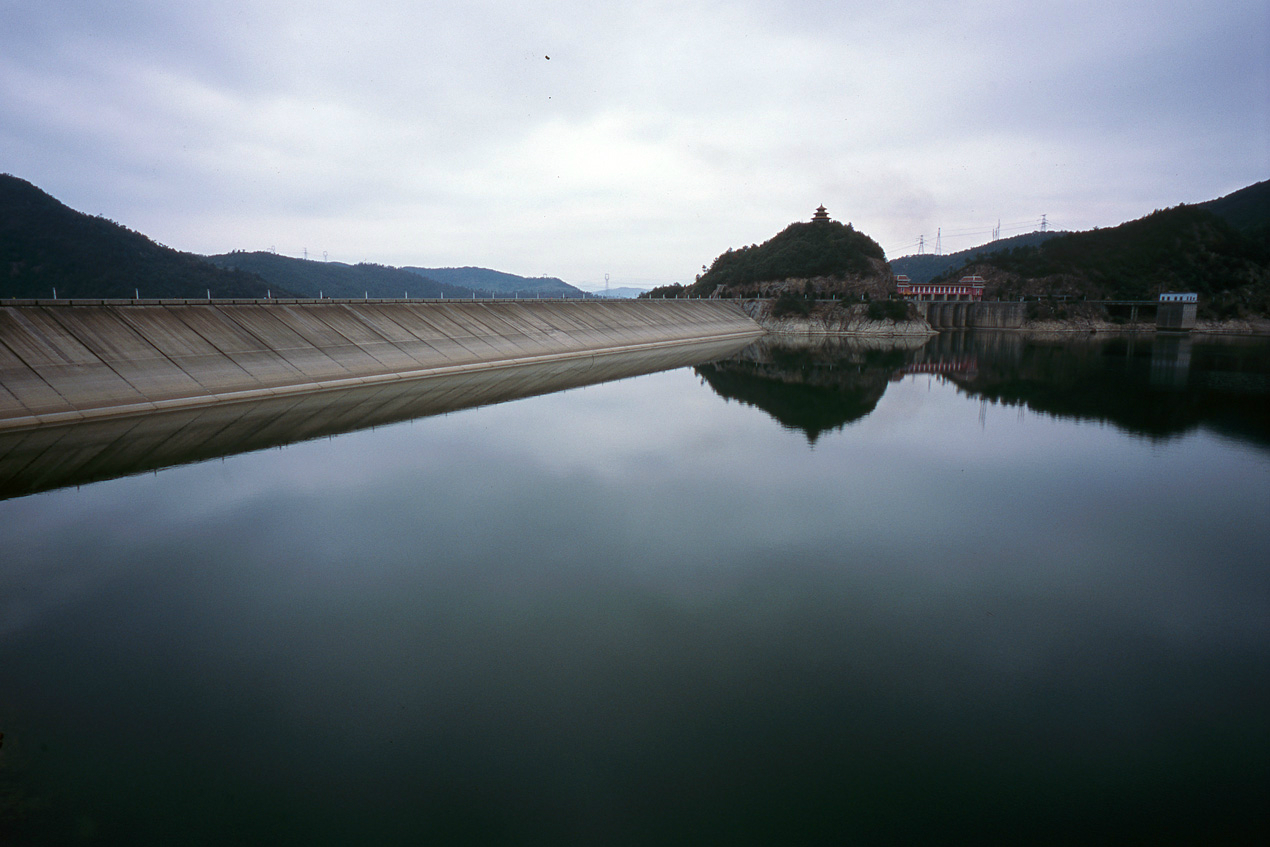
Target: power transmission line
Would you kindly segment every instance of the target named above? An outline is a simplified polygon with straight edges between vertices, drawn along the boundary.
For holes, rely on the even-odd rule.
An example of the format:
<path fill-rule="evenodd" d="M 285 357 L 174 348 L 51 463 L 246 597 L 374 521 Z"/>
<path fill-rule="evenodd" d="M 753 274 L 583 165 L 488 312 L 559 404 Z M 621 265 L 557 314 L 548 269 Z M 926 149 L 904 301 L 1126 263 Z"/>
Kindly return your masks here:
<path fill-rule="evenodd" d="M 1049 232 L 1048 214 L 1044 214 L 1039 217 L 1023 221 L 1003 222 L 999 219 L 994 227 L 971 227 L 949 231 L 950 240 L 960 241 L 979 236 L 986 236 L 991 241 L 998 241 L 1006 234 L 1015 234 L 1034 231 Z M 915 247 L 917 255 L 925 255 L 925 238 L 924 233 L 916 239 L 900 246 L 893 254 L 900 255 L 908 255 Z M 938 228 L 934 255 L 942 255 L 942 228 Z"/>

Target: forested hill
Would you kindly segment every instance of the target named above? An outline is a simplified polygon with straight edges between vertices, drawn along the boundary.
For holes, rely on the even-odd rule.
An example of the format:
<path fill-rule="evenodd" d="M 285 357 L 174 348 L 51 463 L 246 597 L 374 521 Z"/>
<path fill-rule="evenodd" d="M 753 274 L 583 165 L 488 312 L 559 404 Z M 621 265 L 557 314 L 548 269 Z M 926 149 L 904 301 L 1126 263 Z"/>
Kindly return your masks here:
<path fill-rule="evenodd" d="M 1270 250 L 1270 180 L 1265 180 L 1217 199 L 1199 204 L 1198 207 L 1212 212 L 1225 220 L 1242 233 Z"/>
<path fill-rule="evenodd" d="M 533 296 L 581 298 L 588 296 L 585 292 L 557 278 L 551 277 L 532 278 L 478 267 L 438 268 L 405 267 L 400 270 L 411 272 L 450 285 L 460 286 L 470 290 L 502 296 L 535 297 Z"/>
<path fill-rule="evenodd" d="M 897 275 L 907 275 L 912 283 L 926 283 L 946 272 L 959 268 L 976 259 L 1001 250 L 1037 245 L 1064 233 L 1057 231 L 1036 231 L 1009 237 L 954 253 L 940 254 L 916 254 L 889 260 L 892 270 Z"/>
<path fill-rule="evenodd" d="M 208 261 L 222 268 L 234 268 L 255 273 L 268 282 L 274 291 L 289 290 L 303 297 L 361 298 L 365 296 L 377 298 L 438 298 L 466 298 L 472 295 L 471 289 L 443 283 L 403 269 L 368 263 L 350 264 L 302 259 L 278 255 L 268 252 L 236 252 L 206 257 Z"/>
<path fill-rule="evenodd" d="M 795 287 L 809 295 L 829 295 L 851 291 L 861 287 L 890 286 L 890 273 L 884 251 L 878 243 L 849 224 L 824 218 L 803 223 L 792 223 L 763 243 L 724 251 L 693 284 L 684 289 L 682 296 L 709 297 L 773 296 Z M 823 206 L 817 215 L 825 215 Z"/>
<path fill-rule="evenodd" d="M 216 268 L 200 257 L 159 245 L 145 236 L 104 218 L 90 216 L 73 210 L 25 180 L 0 173 L 0 298 L 50 298 L 56 288 L 57 297 L 132 298 L 138 291 L 143 298 L 206 297 L 209 289 L 213 297 L 265 297 L 267 283 L 255 274 Z M 287 296 L 289 292 L 275 290 L 275 295 Z"/>
<path fill-rule="evenodd" d="M 1197 292 L 1206 315 L 1220 318 L 1270 314 L 1270 250 L 1211 211 L 1195 206 L 1178 206 L 1111 228 L 1061 235 L 1036 246 L 1011 249 L 980 258 L 941 277 L 950 280 L 967 273 L 978 273 L 986 279 L 985 298 L 1016 298 L 1022 295 L 1065 295 L 1095 299 L 1154 299 L 1163 291 Z"/>
<path fill-rule="evenodd" d="M 685 290 L 687 296 L 747 296 L 763 289 L 765 283 L 785 283 L 792 280 L 808 281 L 819 280 L 820 293 L 849 289 L 855 283 L 885 277 L 888 285 L 890 273 L 883 250 L 874 240 L 847 224 L 827 219 L 791 224 L 764 244 L 728 250 L 715 259 L 707 271 Z"/>

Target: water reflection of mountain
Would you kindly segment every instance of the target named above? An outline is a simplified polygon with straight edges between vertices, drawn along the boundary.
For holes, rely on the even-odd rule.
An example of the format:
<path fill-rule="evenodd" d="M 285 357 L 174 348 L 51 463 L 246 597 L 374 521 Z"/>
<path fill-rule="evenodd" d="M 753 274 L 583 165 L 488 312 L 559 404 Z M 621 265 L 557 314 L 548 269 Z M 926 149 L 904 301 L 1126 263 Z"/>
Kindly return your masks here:
<path fill-rule="evenodd" d="M 1202 427 L 1261 446 L 1270 446 L 1270 345 L 1265 339 L 1161 336 L 1095 336 L 1054 339 L 1015 334 L 962 333 L 936 338 L 928 355 L 935 359 L 949 353 L 938 346 L 957 344 L 972 348 L 977 366 L 973 372 L 954 372 L 945 376 L 969 395 L 1009 405 L 1022 404 L 1033 410 L 1057 416 L 1108 423 L 1135 434 L 1153 438 L 1169 438 Z"/>
<path fill-rule="evenodd" d="M 699 366 L 695 370 L 718 395 L 760 408 L 787 428 L 804 432 L 812 444 L 823 434 L 840 428 L 869 414 L 876 406 L 893 376 L 918 358 L 924 339 L 821 339 L 799 343 L 764 338 L 729 359 Z"/>
<path fill-rule="evenodd" d="M 912 374 L 931 374 L 957 385 L 966 395 L 1062 417 L 1107 423 L 1134 434 L 1154 438 L 1169 438 L 1201 427 L 1264 447 L 1270 446 L 1270 343 L 1266 339 L 1163 336 L 1042 336 L 1004 332 L 955 332 L 938 335 L 925 342 L 885 339 L 839 339 L 797 343 L 763 339 L 727 360 L 697 367 L 697 371 L 719 395 L 758 407 L 789 429 L 801 430 L 813 444 L 822 435 L 869 415 L 891 382 Z"/>

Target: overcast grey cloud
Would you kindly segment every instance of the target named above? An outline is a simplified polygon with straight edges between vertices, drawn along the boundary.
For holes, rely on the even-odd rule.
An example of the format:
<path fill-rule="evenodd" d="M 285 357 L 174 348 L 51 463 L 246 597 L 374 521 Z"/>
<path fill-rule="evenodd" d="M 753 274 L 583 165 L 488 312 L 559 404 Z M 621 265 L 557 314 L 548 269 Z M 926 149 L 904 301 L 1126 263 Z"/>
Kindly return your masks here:
<path fill-rule="evenodd" d="M 0 0 L 0 169 L 30 180 L 78 210 L 105 215 L 179 249 L 208 253 L 257 248 L 399 265 L 477 265 L 528 275 L 548 274 L 584 286 L 685 281 L 726 248 L 762 241 L 820 204 L 878 240 L 892 257 L 914 252 L 919 234 L 955 250 L 984 241 L 999 219 L 1007 235 L 1040 220 L 1068 230 L 1114 225 L 1157 208 L 1209 199 L 1270 176 L 1270 6 L 1263 0 L 1129 0 L 902 2 L 638 2 L 402 2 L 213 2 Z"/>

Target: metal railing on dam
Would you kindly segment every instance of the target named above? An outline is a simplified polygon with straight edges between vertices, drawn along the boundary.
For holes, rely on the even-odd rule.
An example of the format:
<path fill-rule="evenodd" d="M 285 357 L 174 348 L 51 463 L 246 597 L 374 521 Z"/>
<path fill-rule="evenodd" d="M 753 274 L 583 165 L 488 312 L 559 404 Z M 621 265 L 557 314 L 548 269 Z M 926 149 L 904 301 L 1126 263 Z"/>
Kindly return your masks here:
<path fill-rule="evenodd" d="M 387 300 L 357 299 L 287 300 L 211 300 L 190 298 L 178 300 L 0 300 L 0 430 L 331 390 L 472 371 L 693 344 L 703 341 L 760 336 L 764 331 L 733 302 L 702 300 Z"/>

